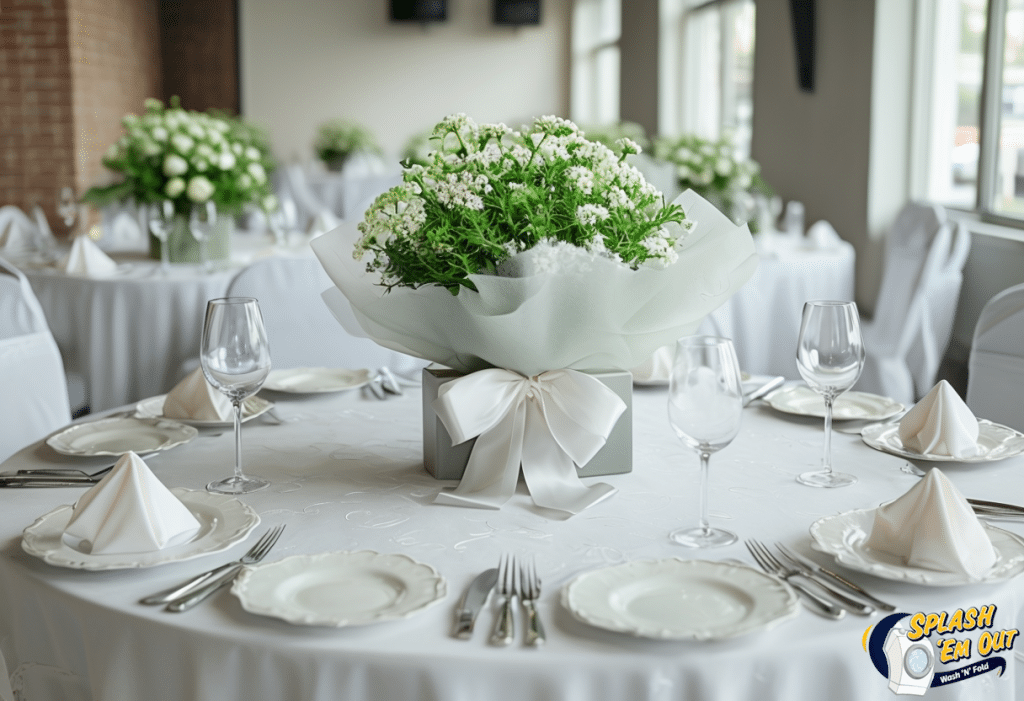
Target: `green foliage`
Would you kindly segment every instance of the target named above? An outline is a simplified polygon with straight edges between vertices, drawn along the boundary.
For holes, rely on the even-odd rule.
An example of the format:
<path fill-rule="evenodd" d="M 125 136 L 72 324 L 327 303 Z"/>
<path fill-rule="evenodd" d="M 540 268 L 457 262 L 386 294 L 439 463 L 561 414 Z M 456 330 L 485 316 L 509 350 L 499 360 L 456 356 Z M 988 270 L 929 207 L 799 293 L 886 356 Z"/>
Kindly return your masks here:
<path fill-rule="evenodd" d="M 369 129 L 353 121 L 344 119 L 338 119 L 324 123 L 319 126 L 314 146 L 317 156 L 326 163 L 342 162 L 355 152 L 366 152 L 382 155 L 383 151 L 378 144 L 374 135 Z"/>

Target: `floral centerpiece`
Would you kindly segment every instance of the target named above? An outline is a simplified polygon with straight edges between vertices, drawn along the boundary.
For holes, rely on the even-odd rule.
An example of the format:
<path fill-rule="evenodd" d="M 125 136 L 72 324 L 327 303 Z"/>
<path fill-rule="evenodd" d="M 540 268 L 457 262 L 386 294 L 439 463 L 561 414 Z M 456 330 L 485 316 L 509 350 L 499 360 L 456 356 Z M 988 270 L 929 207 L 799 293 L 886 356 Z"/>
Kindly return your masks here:
<path fill-rule="evenodd" d="M 382 155 L 383 151 L 370 130 L 354 121 L 343 119 L 335 119 L 319 125 L 314 145 L 315 153 L 331 171 L 341 171 L 346 161 L 354 154 L 362 152 Z"/>
<path fill-rule="evenodd" d="M 231 225 L 245 205 L 253 204 L 270 211 L 277 206 L 270 189 L 269 172 L 274 168 L 265 134 L 254 126 L 219 113 L 204 113 L 182 109 L 177 99 L 173 97 L 169 108 L 157 99 L 147 99 L 143 116 L 128 114 L 122 120 L 124 135 L 109 147 L 103 158 L 103 165 L 124 177 L 119 183 L 89 189 L 82 198 L 101 207 L 113 202 L 133 201 L 137 204 L 155 204 L 170 200 L 176 218 L 168 243 L 171 261 L 198 261 L 198 245 L 188 231 L 187 220 L 193 205 L 214 202 L 222 223 L 208 244 L 211 259 L 227 257 Z M 159 241 L 154 241 L 154 254 L 159 258 Z"/>
<path fill-rule="evenodd" d="M 581 128 L 587 139 L 600 143 L 606 146 L 618 155 L 622 155 L 622 145 L 624 139 L 638 146 L 641 151 L 649 150 L 650 142 L 642 125 L 634 122 L 623 121 L 617 123 L 602 125 L 581 125 Z"/>
<path fill-rule="evenodd" d="M 347 223 L 313 241 L 314 250 L 337 287 L 324 293 L 324 299 L 350 332 L 368 336 L 381 345 L 447 366 L 466 376 L 444 385 L 434 407 L 456 442 L 471 437 L 458 417 L 494 418 L 479 434 L 458 490 L 438 496 L 439 501 L 495 507 L 510 497 L 521 462 L 534 502 L 572 513 L 607 495 L 607 485 L 582 486 L 572 464 L 583 465 L 600 447 L 623 407 L 595 377 L 578 372 L 634 368 L 660 346 L 695 330 L 702 319 L 738 289 L 751 275 L 758 259 L 747 227 L 737 226 L 691 191 L 669 204 L 624 158 L 639 147 L 624 139 L 620 156 L 601 144 L 587 140 L 572 122 L 545 116 L 518 131 L 499 124 L 478 125 L 461 114 L 439 123 L 432 134 L 437 148 L 429 166 L 408 165 L 402 184 L 377 198 L 360 224 Z"/>
<path fill-rule="evenodd" d="M 682 189 L 691 189 L 710 201 L 737 223 L 750 222 L 754 219 L 754 194 L 760 194 L 769 199 L 772 193 L 770 188 L 760 175 L 760 165 L 753 160 L 738 158 L 731 140 L 726 137 L 713 141 L 694 135 L 685 135 L 677 138 L 661 138 L 656 140 L 654 148 L 654 158 L 675 164 L 678 181 Z"/>

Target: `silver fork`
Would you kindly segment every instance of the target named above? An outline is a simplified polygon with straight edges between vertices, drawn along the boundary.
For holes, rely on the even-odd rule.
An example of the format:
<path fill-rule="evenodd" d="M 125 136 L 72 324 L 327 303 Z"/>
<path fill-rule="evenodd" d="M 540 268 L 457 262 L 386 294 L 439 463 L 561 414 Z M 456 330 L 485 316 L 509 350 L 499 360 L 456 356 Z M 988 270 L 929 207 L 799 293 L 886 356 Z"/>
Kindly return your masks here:
<path fill-rule="evenodd" d="M 493 645 L 505 646 L 510 645 L 514 638 L 514 617 L 512 605 L 513 599 L 516 594 L 515 573 L 515 562 L 513 557 L 503 555 L 499 562 L 498 579 L 496 587 L 498 596 L 499 612 L 490 640 Z"/>
<path fill-rule="evenodd" d="M 784 580 L 805 597 L 805 603 L 809 603 L 813 611 L 827 618 L 838 620 L 844 617 L 846 610 L 821 597 L 799 580 L 790 582 L 792 576 L 799 573 L 793 570 L 793 574 L 785 574 L 781 565 L 774 559 L 764 546 L 754 541 L 748 540 L 744 543 L 761 568 L 768 573 Z"/>
<path fill-rule="evenodd" d="M 522 605 L 527 614 L 527 626 L 525 644 L 532 646 L 538 646 L 544 643 L 546 638 L 544 629 L 536 608 L 536 601 L 540 598 L 541 588 L 541 581 L 537 573 L 535 562 L 531 559 L 527 564 L 521 565 L 518 570 L 519 578 L 518 591 Z"/>
<path fill-rule="evenodd" d="M 266 532 L 239 560 L 231 562 L 197 576 L 183 583 L 171 588 L 141 599 L 140 603 L 148 605 L 168 604 L 193 592 L 200 586 L 217 578 L 236 567 L 240 569 L 242 565 L 253 564 L 262 560 L 279 538 L 285 526 L 281 525 Z"/>

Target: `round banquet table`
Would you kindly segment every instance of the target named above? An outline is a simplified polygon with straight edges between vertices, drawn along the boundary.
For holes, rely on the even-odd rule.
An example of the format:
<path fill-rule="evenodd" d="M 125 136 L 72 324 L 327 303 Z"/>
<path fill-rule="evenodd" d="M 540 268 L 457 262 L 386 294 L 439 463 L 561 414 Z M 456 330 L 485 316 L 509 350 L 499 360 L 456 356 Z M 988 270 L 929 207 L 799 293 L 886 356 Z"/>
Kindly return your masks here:
<path fill-rule="evenodd" d="M 634 471 L 601 479 L 619 488 L 616 495 L 569 519 L 536 509 L 523 488 L 498 512 L 431 504 L 441 485 L 422 469 L 420 398 L 416 389 L 390 401 L 375 401 L 355 392 L 315 397 L 272 395 L 283 424 L 256 419 L 242 428 L 246 471 L 273 480 L 270 489 L 241 497 L 263 518 L 253 535 L 225 553 L 151 568 L 96 572 L 53 567 L 21 551 L 20 532 L 41 515 L 82 495 L 81 488 L 0 490 L 0 647 L 16 687 L 64 690 L 39 692 L 33 699 L 146 699 L 150 701 L 325 701 L 414 700 L 488 701 L 662 701 L 686 699 L 888 701 L 893 695 L 861 646 L 865 629 L 881 620 L 850 615 L 836 623 L 805 610 L 770 630 L 720 642 L 659 642 L 600 630 L 577 621 L 560 603 L 560 589 L 580 573 L 627 561 L 676 557 L 753 562 L 741 543 L 708 552 L 689 551 L 668 541 L 669 530 L 697 522 L 698 461 L 671 433 L 665 414 L 665 389 L 650 387 L 634 391 Z M 188 613 L 174 614 L 136 603 L 141 598 L 245 553 L 258 534 L 279 523 L 288 527 L 267 562 L 302 553 L 354 550 L 401 553 L 436 568 L 448 583 L 441 603 L 404 620 L 340 629 L 300 626 L 248 613 L 226 589 Z M 740 437 L 712 458 L 710 501 L 712 520 L 744 537 L 786 544 L 827 566 L 832 559 L 809 548 L 808 526 L 823 516 L 857 508 L 872 508 L 907 491 L 918 478 L 900 470 L 904 460 L 871 449 L 854 436 L 834 435 L 835 464 L 860 476 L 851 488 L 821 490 L 800 486 L 794 477 L 819 462 L 823 436 L 819 420 L 784 416 L 757 404 L 745 409 Z M 544 649 L 524 648 L 521 625 L 511 648 L 492 647 L 486 641 L 496 614 L 485 607 L 471 641 L 452 638 L 453 611 L 474 575 L 497 564 L 502 553 L 534 559 L 545 586 L 538 606 L 549 636 Z M 832 565 L 907 614 L 997 604 L 996 629 L 1019 627 L 1024 590 L 1018 582 L 939 588 L 882 580 Z M 168 486 L 196 489 L 230 472 L 234 454 L 231 429 L 205 429 L 191 442 L 146 459 L 154 472 Z M 1022 493 L 1024 456 L 990 464 L 950 467 L 945 473 L 969 496 L 1005 500 Z M 1009 652 L 1007 670 L 928 690 L 929 699 L 1023 699 L 1013 654 Z M 12 455 L 0 470 L 74 463 L 87 469 L 110 463 L 100 458 L 65 459 L 41 442 Z"/>
<path fill-rule="evenodd" d="M 268 236 L 240 233 L 232 238 L 232 260 L 215 263 L 212 271 L 206 274 L 199 265 L 172 264 L 168 275 L 161 274 L 158 263 L 135 253 L 111 253 L 118 264 L 118 273 L 105 279 L 69 275 L 54 267 L 34 265 L 26 261 L 12 260 L 26 275 L 42 307 L 68 371 L 83 377 L 86 400 L 94 413 L 168 391 L 183 375 L 184 363 L 197 357 L 207 300 L 225 296 L 230 282 L 240 269 L 258 257 L 269 255 L 312 255 L 309 246 L 275 250 Z"/>
<path fill-rule="evenodd" d="M 778 232 L 755 237 L 759 254 L 759 264 L 750 280 L 721 307 L 711 314 L 702 327 L 701 332 L 732 338 L 740 364 L 745 372 L 801 379 L 794 363 L 803 306 L 806 301 L 824 299 L 850 301 L 854 299 L 855 250 L 847 241 L 837 241 L 834 245 L 824 247 L 812 246 L 807 239 L 796 239 Z"/>

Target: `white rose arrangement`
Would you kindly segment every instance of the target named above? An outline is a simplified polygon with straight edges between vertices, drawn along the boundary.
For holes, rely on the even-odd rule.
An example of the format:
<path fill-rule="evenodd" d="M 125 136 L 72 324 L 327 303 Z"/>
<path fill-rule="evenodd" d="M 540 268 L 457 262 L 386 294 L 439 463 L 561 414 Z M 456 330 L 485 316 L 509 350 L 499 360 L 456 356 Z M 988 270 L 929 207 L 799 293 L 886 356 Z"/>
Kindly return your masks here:
<path fill-rule="evenodd" d="M 213 201 L 221 212 L 239 214 L 244 205 L 252 203 L 268 211 L 276 208 L 276 200 L 271 192 L 269 174 L 273 167 L 267 139 L 263 132 L 252 125 L 216 112 L 203 113 L 181 109 L 178 99 L 172 98 L 169 108 L 157 99 L 147 99 L 143 116 L 129 114 L 122 119 L 123 135 L 104 155 L 103 162 L 108 169 L 123 175 L 122 181 L 108 186 L 94 187 L 85 193 L 84 200 L 102 206 L 110 202 L 132 199 L 137 203 L 153 203 L 170 199 L 179 214 L 187 214 L 192 204 Z"/>

